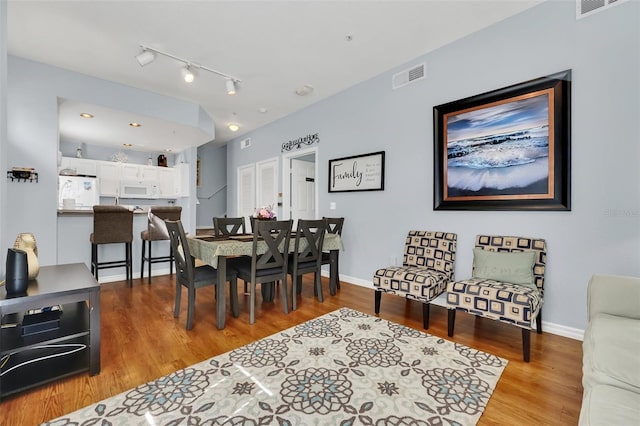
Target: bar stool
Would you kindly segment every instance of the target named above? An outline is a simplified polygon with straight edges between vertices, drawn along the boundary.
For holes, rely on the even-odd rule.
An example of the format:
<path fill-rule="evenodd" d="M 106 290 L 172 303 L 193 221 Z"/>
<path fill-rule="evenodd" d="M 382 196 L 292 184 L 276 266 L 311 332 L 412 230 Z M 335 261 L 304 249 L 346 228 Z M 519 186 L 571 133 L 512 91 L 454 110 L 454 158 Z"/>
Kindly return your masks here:
<path fill-rule="evenodd" d="M 173 274 L 173 264 L 174 260 L 172 247 L 169 244 L 169 255 L 152 257 L 151 243 L 154 241 L 171 240 L 164 221 L 167 220 L 176 221 L 181 219 L 181 213 L 182 207 L 178 206 L 153 206 L 149 208 L 148 219 L 148 225 L 147 229 L 141 232 L 142 245 L 140 278 L 143 279 L 144 272 L 145 260 L 148 264 L 148 283 L 151 283 L 151 264 L 156 263 L 170 262 L 170 274 Z M 145 252 L 148 245 L 148 256 L 145 256 Z"/>
<path fill-rule="evenodd" d="M 92 247 L 91 272 L 98 281 L 98 270 L 121 267 L 126 267 L 126 279 L 130 287 L 132 286 L 132 246 L 133 234 L 132 230 L 133 226 L 133 212 L 126 208 L 118 205 L 95 205 L 93 208 L 93 231 L 90 236 L 90 240 Z M 125 243 L 125 259 L 115 261 L 99 262 L 98 257 L 98 245 L 105 244 L 112 244 L 115 243 Z"/>

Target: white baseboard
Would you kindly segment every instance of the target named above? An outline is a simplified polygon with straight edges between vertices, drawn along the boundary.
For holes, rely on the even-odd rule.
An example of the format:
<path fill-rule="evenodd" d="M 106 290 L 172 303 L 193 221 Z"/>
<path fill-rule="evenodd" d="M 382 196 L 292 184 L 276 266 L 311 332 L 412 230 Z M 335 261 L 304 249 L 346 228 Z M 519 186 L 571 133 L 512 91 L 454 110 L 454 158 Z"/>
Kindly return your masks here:
<path fill-rule="evenodd" d="M 108 276 L 99 275 L 99 281 L 98 279 L 99 284 L 103 284 L 108 283 L 119 281 L 126 281 L 126 273 L 121 274 L 107 275 Z M 169 275 L 170 271 L 168 267 L 161 269 L 152 269 L 152 277 L 157 276 L 165 275 Z M 133 270 L 133 278 L 140 278 L 140 271 Z M 148 270 L 145 267 L 145 274 L 144 278 L 146 279 Z M 174 269 L 174 275 L 175 273 L 175 267 Z"/>
<path fill-rule="evenodd" d="M 543 332 L 582 341 L 584 337 L 584 330 L 574 328 L 554 323 L 543 321 Z M 340 279 L 341 281 L 367 288 L 374 289 L 371 280 L 364 280 L 359 278 L 343 275 L 345 274 L 340 274 Z M 442 294 L 435 299 L 431 303 L 437 306 L 446 307 L 446 294 Z M 328 278 L 329 274 L 328 271 L 323 271 L 322 275 Z"/>

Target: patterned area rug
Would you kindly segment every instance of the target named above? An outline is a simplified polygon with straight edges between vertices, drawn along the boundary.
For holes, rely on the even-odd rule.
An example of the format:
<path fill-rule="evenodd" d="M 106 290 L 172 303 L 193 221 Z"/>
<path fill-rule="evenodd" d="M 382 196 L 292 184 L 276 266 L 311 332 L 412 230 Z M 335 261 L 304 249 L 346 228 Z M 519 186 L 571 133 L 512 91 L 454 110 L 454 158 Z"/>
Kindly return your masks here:
<path fill-rule="evenodd" d="M 345 307 L 284 331 L 168 375 L 49 422 L 47 425 L 187 425 L 192 426 L 237 425 L 472 425 L 477 423 L 507 363 L 504 359 Z"/>

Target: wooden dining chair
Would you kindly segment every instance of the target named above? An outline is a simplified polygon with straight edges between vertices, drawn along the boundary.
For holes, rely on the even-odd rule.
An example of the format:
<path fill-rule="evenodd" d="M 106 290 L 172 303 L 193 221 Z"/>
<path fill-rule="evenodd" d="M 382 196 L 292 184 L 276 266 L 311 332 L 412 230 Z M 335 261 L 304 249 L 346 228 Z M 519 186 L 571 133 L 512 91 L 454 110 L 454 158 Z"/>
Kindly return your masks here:
<path fill-rule="evenodd" d="M 191 256 L 186 236 L 182 224 L 180 220 L 174 221 L 166 220 L 166 225 L 171 241 L 176 267 L 176 293 L 174 311 L 174 317 L 178 319 L 180 310 L 182 287 L 187 287 L 187 315 L 186 330 L 192 330 L 195 311 L 195 303 L 196 289 L 210 285 L 217 285 L 219 278 L 216 269 L 208 265 L 195 267 L 195 259 Z M 226 275 L 223 279 L 230 282 L 231 308 L 234 317 L 239 317 L 236 271 L 233 268 L 229 268 Z M 217 322 L 220 323 L 222 314 L 221 312 L 217 312 Z"/>
<path fill-rule="evenodd" d="M 249 283 L 250 303 L 250 324 L 255 323 L 255 310 L 256 284 L 272 283 L 279 280 L 283 283 L 280 287 L 284 312 L 288 314 L 289 310 L 286 281 L 288 264 L 288 256 L 292 224 L 292 220 L 281 221 L 265 220 L 256 220 L 253 235 L 252 254 L 250 258 L 244 257 L 237 258 L 230 262 L 231 267 L 236 270 L 239 278 Z M 263 253 L 259 253 L 259 245 L 264 242 L 267 250 Z"/>
<path fill-rule="evenodd" d="M 244 217 L 235 217 L 231 218 L 225 217 L 213 217 L 214 235 L 217 236 L 226 236 L 246 233 Z"/>
<path fill-rule="evenodd" d="M 288 271 L 292 278 L 292 310 L 297 309 L 297 294 L 301 293 L 302 285 L 302 275 L 308 273 L 314 273 L 314 292 L 320 302 L 323 302 L 323 296 L 321 278 L 322 256 L 322 247 L 327 225 L 327 220 L 307 220 L 299 219 L 298 221 L 293 252 L 290 256 Z"/>
<path fill-rule="evenodd" d="M 344 217 L 337 217 L 333 218 L 329 217 L 323 217 L 323 219 L 327 221 L 327 225 L 326 232 L 333 234 L 342 235 L 342 231 L 344 223 Z M 331 256 L 330 252 L 322 252 L 322 265 L 326 265 L 331 263 Z M 336 263 L 335 267 L 337 279 L 336 288 L 338 289 L 340 288 L 339 267 L 339 255 L 336 259 Z"/>

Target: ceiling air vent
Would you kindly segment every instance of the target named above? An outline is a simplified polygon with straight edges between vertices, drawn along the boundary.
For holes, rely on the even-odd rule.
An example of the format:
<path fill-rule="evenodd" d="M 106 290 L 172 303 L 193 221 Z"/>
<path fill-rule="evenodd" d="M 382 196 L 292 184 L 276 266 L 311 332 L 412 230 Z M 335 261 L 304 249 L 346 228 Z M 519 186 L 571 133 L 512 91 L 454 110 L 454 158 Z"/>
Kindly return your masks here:
<path fill-rule="evenodd" d="M 247 138 L 245 139 L 240 141 L 240 145 L 241 149 L 243 149 L 247 148 L 251 146 L 251 138 Z"/>
<path fill-rule="evenodd" d="M 392 76 L 392 89 L 397 89 L 419 80 L 425 78 L 425 70 L 427 64 L 423 63 L 397 73 Z"/>
<path fill-rule="evenodd" d="M 626 0 L 576 0 L 576 18 L 578 19 L 586 17 L 601 11 L 603 11 L 619 4 L 628 1 Z"/>

